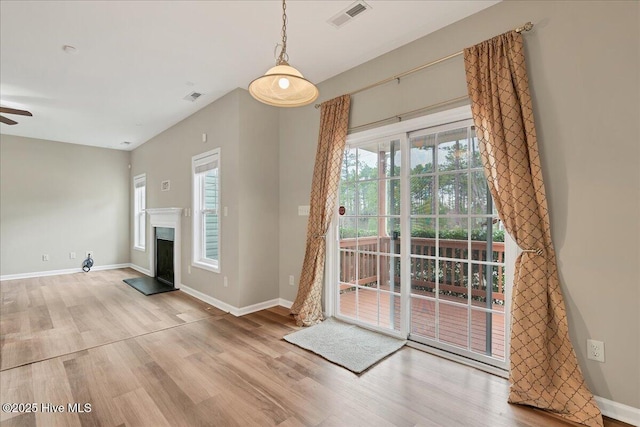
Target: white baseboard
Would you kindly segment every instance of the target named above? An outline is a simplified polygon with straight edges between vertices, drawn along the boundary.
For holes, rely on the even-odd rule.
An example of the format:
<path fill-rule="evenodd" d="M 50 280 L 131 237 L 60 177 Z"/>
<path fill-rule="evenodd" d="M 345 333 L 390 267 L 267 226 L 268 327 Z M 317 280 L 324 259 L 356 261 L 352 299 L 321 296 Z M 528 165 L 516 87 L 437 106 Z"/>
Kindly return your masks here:
<path fill-rule="evenodd" d="M 255 304 L 236 309 L 236 311 L 231 311 L 231 315 L 232 314 L 237 317 L 241 316 L 262 310 L 277 306 L 279 305 L 279 298 L 274 299 Z"/>
<path fill-rule="evenodd" d="M 594 396 L 595 399 L 603 415 L 635 426 L 640 426 L 640 409 L 629 406 L 598 396 Z"/>
<path fill-rule="evenodd" d="M 153 275 L 151 271 L 150 270 L 131 263 L 128 266 L 133 269 L 148 276 L 153 277 Z"/>
<path fill-rule="evenodd" d="M 109 270 L 126 268 L 130 267 L 130 263 L 124 263 L 122 264 L 117 264 L 102 266 L 95 266 L 91 267 L 91 271 L 96 271 Z M 81 273 L 84 270 L 80 269 L 79 269 Z"/>
<path fill-rule="evenodd" d="M 288 309 L 290 309 L 293 304 L 293 302 L 291 301 L 280 298 L 279 297 L 278 304 L 280 306 L 282 306 Z"/>
<path fill-rule="evenodd" d="M 14 274 L 4 275 L 0 276 L 0 281 L 7 281 L 11 280 L 31 278 L 51 276 L 73 274 L 83 272 L 82 268 L 74 268 L 70 269 L 65 269 L 34 272 Z M 91 267 L 91 271 L 96 271 L 117 269 L 130 267 L 130 263 L 123 263 L 125 264 L 101 265 L 95 265 Z"/>
<path fill-rule="evenodd" d="M 180 283 L 179 289 L 187 294 L 192 296 L 217 308 L 223 311 L 231 313 L 232 310 L 236 310 L 237 308 L 213 297 L 191 288 L 184 285 Z"/>
<path fill-rule="evenodd" d="M 290 308 L 291 302 L 278 298 L 243 307 L 236 307 L 187 286 L 181 284 L 179 288 L 182 291 L 221 310 L 229 313 L 236 317 L 238 317 L 262 310 L 281 305 Z"/>

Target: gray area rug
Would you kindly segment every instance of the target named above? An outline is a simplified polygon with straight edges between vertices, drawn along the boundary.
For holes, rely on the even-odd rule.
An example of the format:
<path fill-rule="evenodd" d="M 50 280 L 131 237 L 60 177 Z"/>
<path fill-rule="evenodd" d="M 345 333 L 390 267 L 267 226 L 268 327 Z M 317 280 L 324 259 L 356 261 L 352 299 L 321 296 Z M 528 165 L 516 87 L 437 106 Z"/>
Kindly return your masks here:
<path fill-rule="evenodd" d="M 329 318 L 321 323 L 284 336 L 285 340 L 300 347 L 313 352 L 332 362 L 344 367 L 355 373 L 361 373 L 387 356 L 395 352 L 405 345 L 406 340 L 397 339 L 331 318 Z"/>

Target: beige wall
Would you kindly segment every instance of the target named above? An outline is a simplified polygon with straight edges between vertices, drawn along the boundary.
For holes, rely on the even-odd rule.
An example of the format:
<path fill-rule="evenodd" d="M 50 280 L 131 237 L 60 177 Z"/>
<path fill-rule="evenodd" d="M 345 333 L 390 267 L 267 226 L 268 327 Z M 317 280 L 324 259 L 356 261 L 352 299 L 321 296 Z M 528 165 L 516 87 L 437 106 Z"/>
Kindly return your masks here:
<path fill-rule="evenodd" d="M 221 273 L 215 273 L 195 267 L 191 267 L 192 241 L 191 234 L 192 226 L 191 217 L 182 217 L 182 240 L 181 251 L 182 255 L 181 276 L 182 284 L 233 305 L 237 307 L 238 299 L 237 285 L 238 281 L 238 246 L 237 241 L 238 219 L 237 215 L 238 203 L 237 193 L 233 189 L 238 187 L 238 152 L 237 147 L 239 139 L 238 92 L 234 91 L 151 139 L 132 152 L 131 162 L 132 166 L 130 180 L 136 175 L 146 172 L 147 194 L 146 207 L 151 208 L 176 207 L 191 208 L 191 162 L 194 155 L 221 147 L 221 203 L 228 208 L 229 216 L 221 218 Z M 131 248 L 131 263 L 144 268 L 149 268 L 149 240 L 151 236 L 147 220 L 147 252 L 141 252 Z M 163 180 L 171 180 L 170 191 L 162 192 L 160 186 Z M 226 289 L 223 285 L 223 276 L 227 276 L 229 285 Z M 207 133 L 207 142 L 202 142 L 202 133 Z"/>
<path fill-rule="evenodd" d="M 136 174 L 147 173 L 147 208 L 176 207 L 191 208 L 191 160 L 193 155 L 221 147 L 221 202 L 229 214 L 221 218 L 221 272 L 216 273 L 191 266 L 192 242 L 192 218 L 182 216 L 182 284 L 236 307 L 241 307 L 278 298 L 277 274 L 278 222 L 278 115 L 277 109 L 253 102 L 245 90 L 237 89 L 153 138 L 133 151 L 130 181 Z M 149 253 L 131 249 L 131 263 L 144 268 L 149 268 Z M 160 192 L 160 183 L 164 180 L 171 180 L 170 192 Z M 207 142 L 202 142 L 202 133 L 207 133 Z M 228 278 L 228 287 L 224 287 L 224 276 Z M 147 241 L 152 236 L 147 229 Z"/>
<path fill-rule="evenodd" d="M 240 102 L 239 179 L 240 183 L 239 200 L 239 240 L 240 284 L 239 306 L 242 307 L 279 297 L 278 277 L 279 203 L 279 164 L 278 160 L 279 146 L 279 110 L 255 101 L 244 89 L 239 94 Z"/>
<path fill-rule="evenodd" d="M 128 176 L 129 152 L 106 149 L 5 135 L 0 135 L 0 275 L 6 275 L 56 270 L 80 268 L 87 250 L 94 251 L 95 266 L 129 263 L 129 197 Z M 49 262 L 42 261 L 42 254 L 49 254 Z M 76 259 L 70 259 L 69 252 L 76 252 Z"/>
<path fill-rule="evenodd" d="M 640 408 L 639 295 L 640 193 L 639 71 L 639 7 L 637 2 L 573 2 L 506 1 L 320 84 L 320 102 L 449 54 L 530 21 L 536 24 L 534 30 L 524 36 L 542 160 L 551 215 L 552 228 L 569 316 L 570 334 L 588 383 L 596 395 Z M 280 298 L 294 300 L 297 288 L 287 285 L 288 274 L 299 275 L 303 258 L 307 217 L 297 217 L 297 206 L 308 204 L 319 122 L 319 112 L 311 106 L 299 109 L 283 110 L 280 116 Z M 393 83 L 353 96 L 350 123 L 355 126 L 466 94 L 463 60 L 459 57 L 403 79 L 400 84 Z M 606 347 L 606 364 L 586 360 L 586 338 L 602 339 Z"/>

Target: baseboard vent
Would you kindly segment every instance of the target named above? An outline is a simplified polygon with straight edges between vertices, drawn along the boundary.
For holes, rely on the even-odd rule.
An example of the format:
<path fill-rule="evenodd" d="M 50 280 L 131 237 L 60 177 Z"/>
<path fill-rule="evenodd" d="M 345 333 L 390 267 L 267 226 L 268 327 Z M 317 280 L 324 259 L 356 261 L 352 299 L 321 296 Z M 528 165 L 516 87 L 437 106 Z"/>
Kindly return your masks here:
<path fill-rule="evenodd" d="M 339 28 L 351 21 L 356 17 L 361 15 L 364 12 L 372 8 L 364 1 L 360 0 L 352 4 L 329 19 L 327 22 L 337 28 Z"/>

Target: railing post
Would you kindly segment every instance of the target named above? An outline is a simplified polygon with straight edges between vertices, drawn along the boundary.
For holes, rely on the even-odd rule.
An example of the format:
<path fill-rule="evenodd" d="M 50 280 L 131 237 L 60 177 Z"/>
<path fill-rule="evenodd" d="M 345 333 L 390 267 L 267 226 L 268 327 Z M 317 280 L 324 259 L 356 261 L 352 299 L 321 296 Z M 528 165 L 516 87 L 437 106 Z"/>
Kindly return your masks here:
<path fill-rule="evenodd" d="M 390 325 L 391 329 L 395 328 L 394 321 L 395 323 L 395 298 L 393 294 L 395 286 L 395 257 L 391 256 L 395 253 L 396 246 L 396 242 L 399 236 L 397 231 L 393 231 L 390 240 L 389 270 L 390 302 Z"/>
<path fill-rule="evenodd" d="M 487 265 L 485 273 L 486 287 L 486 305 L 487 309 L 492 309 L 492 292 L 493 290 L 492 269 L 491 265 Z M 489 217 L 487 220 L 487 249 L 486 262 L 493 262 L 493 218 Z M 492 312 L 486 312 L 486 335 L 485 350 L 487 355 L 491 357 L 492 351 Z M 487 214 L 492 214 L 492 206 L 493 206 L 491 193 L 487 185 Z"/>

